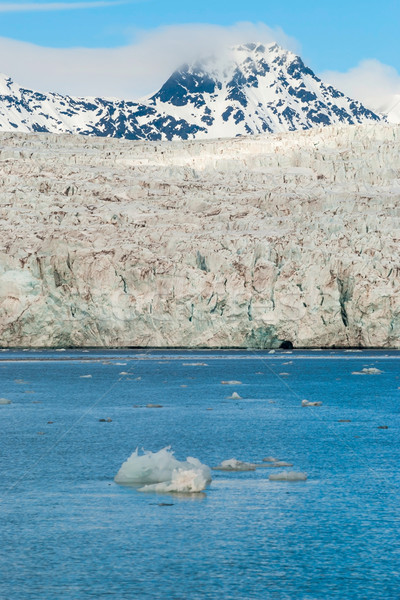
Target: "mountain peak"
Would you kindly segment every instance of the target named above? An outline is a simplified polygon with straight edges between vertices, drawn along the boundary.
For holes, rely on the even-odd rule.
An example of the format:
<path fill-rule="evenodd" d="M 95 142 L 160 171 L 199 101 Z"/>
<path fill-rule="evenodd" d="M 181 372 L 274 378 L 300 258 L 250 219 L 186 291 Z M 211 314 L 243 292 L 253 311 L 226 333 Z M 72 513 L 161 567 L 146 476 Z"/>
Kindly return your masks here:
<path fill-rule="evenodd" d="M 274 43 L 249 42 L 232 47 L 220 56 L 211 55 L 182 66 L 174 72 L 157 93 L 138 102 L 115 101 L 98 98 L 92 99 L 79 99 L 53 94 L 42 94 L 21 88 L 6 77 L 0 77 L 0 130 L 63 132 L 149 140 L 230 137 L 268 132 L 281 132 L 335 124 L 358 124 L 371 121 L 379 121 L 380 117 L 332 87 L 324 84 L 304 63 L 300 57 Z"/>

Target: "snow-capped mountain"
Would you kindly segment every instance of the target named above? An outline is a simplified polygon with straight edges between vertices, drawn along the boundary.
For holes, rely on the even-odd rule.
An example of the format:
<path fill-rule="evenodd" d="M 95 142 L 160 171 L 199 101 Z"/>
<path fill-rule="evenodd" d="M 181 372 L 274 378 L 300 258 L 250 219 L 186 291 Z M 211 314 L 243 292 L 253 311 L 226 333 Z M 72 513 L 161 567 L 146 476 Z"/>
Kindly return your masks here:
<path fill-rule="evenodd" d="M 324 84 L 303 62 L 300 57 L 275 45 L 247 44 L 234 47 L 225 57 L 211 57 L 176 70 L 157 93 L 137 102 L 96 98 L 75 98 L 52 93 L 45 94 L 24 89 L 5 76 L 0 77 L 0 131 L 72 133 L 132 139 L 158 140 L 229 137 L 267 132 L 281 132 L 335 124 L 358 124 L 383 119 L 359 103 L 347 97 L 331 86 Z"/>

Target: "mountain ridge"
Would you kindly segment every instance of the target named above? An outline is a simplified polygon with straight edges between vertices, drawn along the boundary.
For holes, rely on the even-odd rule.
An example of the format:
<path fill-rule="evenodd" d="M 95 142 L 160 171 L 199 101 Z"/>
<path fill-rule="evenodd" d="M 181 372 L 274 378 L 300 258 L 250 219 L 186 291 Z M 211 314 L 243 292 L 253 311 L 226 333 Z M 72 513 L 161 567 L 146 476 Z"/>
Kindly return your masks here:
<path fill-rule="evenodd" d="M 282 132 L 336 124 L 357 124 L 386 120 L 329 85 L 325 85 L 304 63 L 300 57 L 274 44 L 249 43 L 232 47 L 228 55 L 221 57 L 212 56 L 177 69 L 156 93 L 137 101 L 117 100 L 102 98 L 79 98 L 53 93 L 43 93 L 25 89 L 6 76 L 0 77 L 0 131 L 64 133 L 143 140 L 199 139 Z"/>

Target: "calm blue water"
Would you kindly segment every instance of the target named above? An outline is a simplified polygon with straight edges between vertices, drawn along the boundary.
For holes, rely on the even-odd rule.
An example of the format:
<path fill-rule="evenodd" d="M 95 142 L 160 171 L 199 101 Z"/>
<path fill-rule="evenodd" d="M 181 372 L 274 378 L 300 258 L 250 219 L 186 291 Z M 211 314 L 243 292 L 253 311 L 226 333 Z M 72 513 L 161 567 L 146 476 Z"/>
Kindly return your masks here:
<path fill-rule="evenodd" d="M 9 351 L 0 353 L 0 396 L 12 400 L 12 405 L 0 406 L 0 600 L 116 599 L 203 600 L 213 599 L 368 600 L 400 598 L 399 476 L 400 448 L 400 353 L 390 352 L 300 352 L 271 354 L 248 352 L 156 352 L 100 351 L 33 352 Z M 308 472 L 307 483 L 268 482 L 268 469 L 245 473 L 216 473 L 207 494 L 192 497 L 148 494 L 114 484 L 113 477 L 136 446 L 154 451 L 171 444 L 179 460 L 191 455 L 212 466 L 230 458 L 259 462 L 268 454 L 294 463 L 293 469 Z M 300 407 L 301 399 L 323 400 L 323 407 L 312 409 Z M 381 375 L 351 375 L 370 365 L 383 370 Z M 240 380 L 243 385 L 225 386 L 220 380 Z M 243 400 L 225 399 L 235 390 Z M 147 403 L 162 404 L 162 409 L 146 408 Z"/>

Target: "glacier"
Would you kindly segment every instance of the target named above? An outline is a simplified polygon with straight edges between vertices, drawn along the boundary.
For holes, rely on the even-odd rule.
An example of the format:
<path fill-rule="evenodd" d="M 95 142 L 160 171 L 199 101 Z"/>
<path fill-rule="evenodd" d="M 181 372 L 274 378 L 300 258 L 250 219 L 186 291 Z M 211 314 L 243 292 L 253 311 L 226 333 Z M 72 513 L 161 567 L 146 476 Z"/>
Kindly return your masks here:
<path fill-rule="evenodd" d="M 166 142 L 146 142 L 68 135 L 0 133 L 0 161 L 2 234 L 0 244 L 0 342 L 4 347 L 37 346 L 219 347 L 277 348 L 288 340 L 296 347 L 400 347 L 400 229 L 399 126 L 378 123 L 353 126 L 333 126 L 273 135 L 269 134 L 228 139 Z"/>

